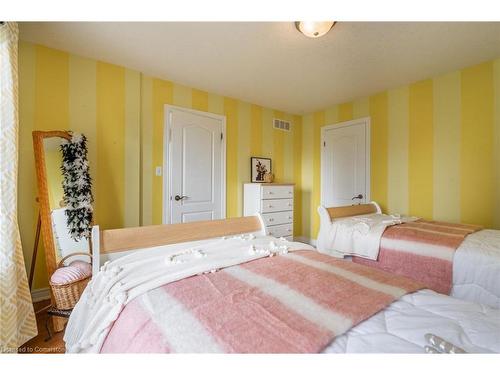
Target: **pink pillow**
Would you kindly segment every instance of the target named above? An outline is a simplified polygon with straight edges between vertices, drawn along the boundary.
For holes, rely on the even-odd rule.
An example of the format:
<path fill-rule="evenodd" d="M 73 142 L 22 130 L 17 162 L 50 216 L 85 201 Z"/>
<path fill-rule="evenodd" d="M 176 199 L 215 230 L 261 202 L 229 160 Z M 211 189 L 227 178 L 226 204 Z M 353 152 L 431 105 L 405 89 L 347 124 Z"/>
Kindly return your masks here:
<path fill-rule="evenodd" d="M 75 267 L 79 269 L 87 275 L 91 275 L 92 269 L 91 264 L 87 262 L 80 260 L 75 260 L 68 265 L 71 266 Z"/>
<path fill-rule="evenodd" d="M 62 285 L 67 284 L 86 277 L 90 276 L 90 264 L 88 272 L 76 266 L 70 265 L 68 266 L 62 267 L 56 270 L 51 277 L 51 283 L 58 285 Z M 79 266 L 82 267 L 82 265 Z M 81 262 L 84 263 L 86 262 Z"/>

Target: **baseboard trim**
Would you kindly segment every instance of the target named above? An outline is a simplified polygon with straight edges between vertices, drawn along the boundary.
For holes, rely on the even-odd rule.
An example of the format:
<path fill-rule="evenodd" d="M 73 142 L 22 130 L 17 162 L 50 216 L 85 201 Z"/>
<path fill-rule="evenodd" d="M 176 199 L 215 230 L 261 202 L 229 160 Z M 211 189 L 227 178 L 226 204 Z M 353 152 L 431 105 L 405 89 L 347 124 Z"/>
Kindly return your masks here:
<path fill-rule="evenodd" d="M 31 293 L 33 303 L 38 302 L 45 300 L 50 299 L 50 292 L 48 287 L 44 288 L 43 288 L 32 290 Z"/>

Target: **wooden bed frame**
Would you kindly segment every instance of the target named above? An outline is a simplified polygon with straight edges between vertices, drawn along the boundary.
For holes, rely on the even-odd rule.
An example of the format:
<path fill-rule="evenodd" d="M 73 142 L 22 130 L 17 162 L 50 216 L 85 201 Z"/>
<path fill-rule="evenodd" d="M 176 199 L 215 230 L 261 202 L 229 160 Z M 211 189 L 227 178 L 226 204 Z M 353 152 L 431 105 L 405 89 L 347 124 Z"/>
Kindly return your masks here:
<path fill-rule="evenodd" d="M 325 210 L 331 220 L 340 218 L 361 215 L 375 213 L 381 213 L 381 209 L 379 205 L 375 202 L 369 202 L 371 203 L 346 206 L 332 207 L 327 208 L 322 206 L 318 206 L 318 211 L 321 215 Z"/>
<path fill-rule="evenodd" d="M 329 225 L 333 220 L 346 217 L 376 213 L 380 213 L 382 212 L 380 207 L 377 203 L 372 201 L 372 202 L 365 204 L 352 205 L 348 206 L 330 207 L 318 206 L 318 213 L 320 217 L 320 232 L 323 228 L 324 230 L 328 229 L 324 226 L 328 223 Z"/>
<path fill-rule="evenodd" d="M 115 258 L 122 253 L 154 247 L 202 240 L 246 233 L 265 234 L 264 224 L 260 216 L 248 216 L 221 220 L 205 221 L 177 224 L 158 225 L 106 230 L 100 231 L 98 226 L 92 227 L 92 235 L 91 239 L 93 251 L 93 275 L 98 273 L 101 265 L 112 253 Z"/>

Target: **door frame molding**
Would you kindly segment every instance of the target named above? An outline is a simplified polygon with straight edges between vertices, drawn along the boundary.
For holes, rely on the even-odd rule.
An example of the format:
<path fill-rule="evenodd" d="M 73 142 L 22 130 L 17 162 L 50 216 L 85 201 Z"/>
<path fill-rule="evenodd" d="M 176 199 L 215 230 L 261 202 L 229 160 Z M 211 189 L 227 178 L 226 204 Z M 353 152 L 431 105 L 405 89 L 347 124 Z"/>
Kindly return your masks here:
<path fill-rule="evenodd" d="M 203 116 L 222 121 L 222 131 L 223 137 L 221 157 L 221 206 L 222 219 L 226 219 L 226 145 L 227 141 L 226 132 L 226 116 L 168 104 L 164 104 L 164 121 L 163 144 L 162 188 L 162 224 L 171 224 L 172 213 L 171 184 L 171 170 L 170 166 L 171 154 L 170 156 L 171 149 L 170 145 L 171 139 L 171 115 L 172 111 L 180 111 Z M 152 174 L 156 177 L 154 170 Z"/>
<path fill-rule="evenodd" d="M 364 123 L 366 133 L 365 142 L 366 157 L 365 180 L 365 187 L 366 197 L 365 201 L 368 202 L 371 200 L 371 193 L 370 189 L 371 183 L 371 119 L 370 116 L 356 119 L 332 124 L 321 127 L 321 141 L 320 145 L 321 151 L 321 157 L 320 178 L 321 182 L 320 193 L 320 204 L 323 205 L 325 201 L 325 196 L 326 188 L 324 180 L 322 177 L 325 175 L 325 149 L 324 145 L 325 139 L 325 132 L 329 130 L 352 126 Z"/>

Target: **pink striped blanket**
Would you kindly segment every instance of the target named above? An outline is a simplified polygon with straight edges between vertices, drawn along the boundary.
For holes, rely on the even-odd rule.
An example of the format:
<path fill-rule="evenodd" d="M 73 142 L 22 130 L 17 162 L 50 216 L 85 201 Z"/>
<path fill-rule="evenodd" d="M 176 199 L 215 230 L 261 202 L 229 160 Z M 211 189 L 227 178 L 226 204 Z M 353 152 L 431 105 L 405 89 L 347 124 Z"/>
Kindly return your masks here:
<path fill-rule="evenodd" d="M 445 294 L 450 294 L 452 283 L 453 257 L 455 252 L 466 236 L 481 229 L 478 225 L 455 224 L 433 221 L 418 220 L 416 221 L 388 227 L 382 235 L 378 257 L 376 261 L 353 256 L 353 262 L 377 268 L 393 273 L 411 278 L 422 283 L 434 291 Z"/>
<path fill-rule="evenodd" d="M 342 334 L 355 325 L 375 314 L 405 294 L 423 288 L 420 283 L 375 269 L 337 259 L 311 251 L 301 250 L 278 256 L 263 258 L 222 269 L 217 272 L 188 277 L 151 290 L 135 298 L 125 306 L 111 328 L 101 348 L 102 353 L 119 352 L 214 352 L 237 353 L 291 353 L 320 352 L 337 336 Z"/>

